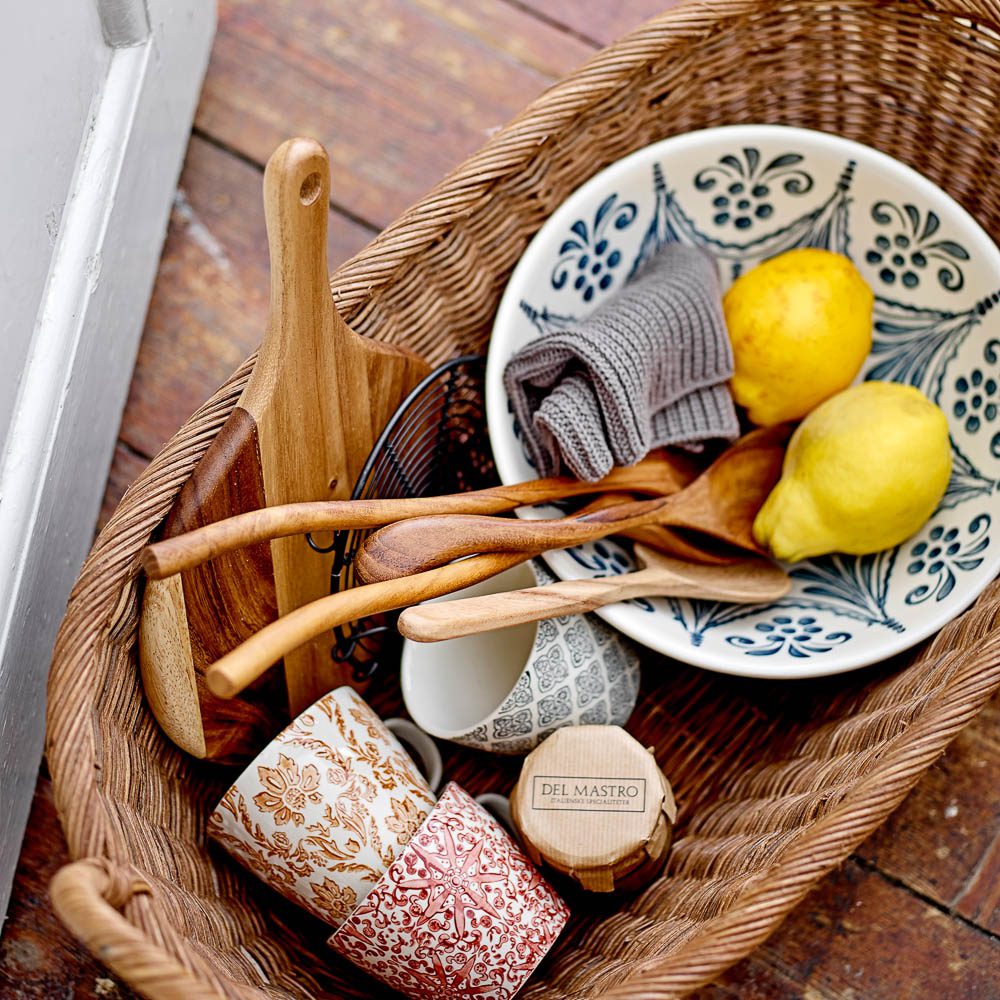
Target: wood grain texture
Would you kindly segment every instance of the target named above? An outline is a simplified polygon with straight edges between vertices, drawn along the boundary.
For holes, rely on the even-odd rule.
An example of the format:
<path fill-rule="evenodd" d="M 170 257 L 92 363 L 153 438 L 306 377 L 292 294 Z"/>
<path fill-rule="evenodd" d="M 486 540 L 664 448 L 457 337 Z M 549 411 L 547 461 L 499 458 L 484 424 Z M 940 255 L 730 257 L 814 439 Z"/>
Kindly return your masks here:
<path fill-rule="evenodd" d="M 382 228 L 482 143 L 487 133 L 506 122 L 557 78 L 592 54 L 593 48 L 499 0 L 421 2 L 417 0 L 364 0 L 351 4 L 333 4 L 318 0 L 273 0 L 264 6 L 254 0 L 230 0 L 219 4 L 219 30 L 197 119 L 198 127 L 261 163 L 279 143 L 292 134 L 315 136 L 329 149 L 333 165 L 335 203 Z"/>
<path fill-rule="evenodd" d="M 138 1000 L 135 994 L 110 974 L 105 966 L 86 952 L 55 916 L 48 901 L 48 883 L 59 868 L 70 860 L 55 809 L 50 781 L 43 767 L 35 792 L 24 843 L 15 877 L 12 899 L 0 943 L 0 996 L 7 1000 Z"/>
<path fill-rule="evenodd" d="M 600 579 L 566 580 L 547 585 L 411 607 L 403 611 L 398 623 L 399 631 L 408 638 L 423 642 L 435 642 L 571 614 L 583 614 L 613 603 L 649 596 L 676 597 L 737 603 L 762 603 L 774 601 L 788 593 L 791 578 L 776 565 L 766 560 L 749 560 L 729 566 L 699 565 L 670 558 L 637 544 L 636 557 L 644 569 Z"/>
<path fill-rule="evenodd" d="M 254 370 L 237 406 L 177 499 L 163 532 L 170 537 L 220 518 L 272 504 L 348 496 L 375 440 L 403 397 L 430 369 L 411 353 L 361 338 L 348 329 L 335 310 L 328 283 L 327 232 L 330 181 L 327 154 L 314 140 L 300 139 L 285 141 L 269 160 L 263 182 L 270 262 L 270 290 L 267 329 Z M 301 536 L 252 546 L 183 573 L 184 602 L 151 588 L 156 599 L 142 621 L 142 673 L 151 704 L 169 735 L 176 736 L 184 748 L 221 761 L 247 758 L 291 716 L 298 714 L 325 691 L 348 681 L 351 674 L 331 658 L 329 640 L 321 637 L 290 650 L 284 662 L 285 698 L 277 697 L 274 680 L 262 677 L 244 705 L 239 701 L 222 704 L 198 681 L 209 665 L 275 618 L 329 593 L 331 556 L 315 553 Z M 186 710 L 168 710 L 173 696 L 186 695 L 193 677 L 205 723 L 202 739 L 185 696 Z M 178 641 L 179 624 L 170 620 L 170 611 L 185 614 L 190 642 Z"/>
<path fill-rule="evenodd" d="M 486 113 L 471 112 L 452 84 L 434 108 L 435 75 L 449 73 L 464 59 L 465 72 L 481 73 L 480 63 L 512 62 L 503 72 L 517 76 L 523 64 L 549 78 L 585 56 L 589 45 L 562 33 L 552 21 L 603 42 L 635 25 L 624 22 L 672 5 L 647 1 L 547 0 L 420 2 L 421 15 L 437 21 L 442 65 L 431 58 L 397 64 L 407 39 L 379 41 L 379 24 L 347 24 L 348 14 L 316 0 L 254 5 L 255 25 L 232 38 L 240 5 L 223 0 L 216 56 L 209 73 L 214 133 L 192 139 L 137 368 L 106 497 L 111 504 L 172 432 L 257 345 L 266 320 L 267 258 L 259 193 L 263 157 L 292 131 L 331 132 L 335 159 L 352 172 L 354 191 L 371 180 L 375 191 L 363 201 L 378 210 L 387 190 L 398 203 L 440 179 L 437 122 L 458 118 L 462 140 L 478 146 Z M 975 929 L 915 898 L 907 886 L 977 923 L 989 922 L 990 894 L 999 882 L 995 866 L 1000 828 L 995 791 L 1000 785 L 1000 706 L 995 702 L 957 740 L 886 825 L 860 851 L 901 883 L 891 886 L 881 875 L 853 866 L 823 882 L 761 951 L 728 973 L 720 987 L 703 991 L 698 1000 L 897 1000 L 996 1000 L 995 959 Z M 64 931 L 50 911 L 44 889 L 51 871 L 67 860 L 44 775 L 39 787 L 0 949 L 0 995 L 18 1000 L 55 997 L 132 997 Z M 359 225 L 331 215 L 330 258 L 334 264 L 365 244 L 391 208 Z M 452 767 L 463 767 L 469 789 L 478 792 L 493 783 L 474 752 L 459 750 Z M 433 115 L 406 119 L 410 83 L 426 90 L 417 103 Z M 250 138 L 263 150 L 255 166 L 212 144 L 218 140 L 246 156 Z M 677 665 L 647 657 L 644 687 Z M 674 733 L 678 755 L 707 753 L 684 732 Z M 372 137 L 353 124 L 349 139 L 341 126 L 347 118 L 381 123 Z M 297 52 L 304 29 L 317 35 L 308 42 L 319 58 L 302 60 Z M 386 36 L 393 36 L 393 2 L 385 1 Z M 508 788 L 516 776 L 516 759 L 503 764 Z M 517 111 L 519 97 L 501 94 L 495 98 Z M 365 151 L 386 149 L 388 158 L 376 163 Z M 402 189 L 396 192 L 394 171 L 403 162 Z M 525 13 L 533 8 L 552 20 L 545 24 Z M 848 112 L 838 109 L 829 120 L 836 126 Z M 971 192 L 965 202 L 974 209 L 978 196 Z"/>
<path fill-rule="evenodd" d="M 158 579 L 187 570 L 235 549 L 287 535 L 336 530 L 374 528 L 396 521 L 429 514 L 462 513 L 495 514 L 526 506 L 606 491 L 624 491 L 654 495 L 672 493 L 693 481 L 698 469 L 686 456 L 654 453 L 633 466 L 614 469 L 598 483 L 586 483 L 570 477 L 555 477 L 437 497 L 305 502 L 271 506 L 208 523 L 149 545 L 142 554 L 142 566 L 148 577 Z"/>
<path fill-rule="evenodd" d="M 210 667 L 206 679 L 212 691 L 224 698 L 233 698 L 261 677 L 272 663 L 338 626 L 450 593 L 489 578 L 524 561 L 524 557 L 517 553 L 490 553 L 463 560 L 413 576 L 356 587 L 311 601 L 256 632 Z"/>
<path fill-rule="evenodd" d="M 582 38 L 602 46 L 610 43 L 631 30 L 641 23 L 677 5 L 681 0 L 620 0 L 604 3 L 576 3 L 571 0 L 517 0 L 520 4 L 553 23 L 569 30 Z"/>
<path fill-rule="evenodd" d="M 650 525 L 692 529 L 740 549 L 761 553 L 751 531 L 754 518 L 779 477 L 789 428 L 781 425 L 750 432 L 725 450 L 704 473 L 678 493 L 665 497 L 640 500 L 597 510 L 583 517 L 573 517 L 521 520 L 473 515 L 443 515 L 402 521 L 378 530 L 365 540 L 356 557 L 357 573 L 367 582 L 382 581 L 428 570 L 457 558 L 480 552 L 520 551 L 527 556 L 568 547 Z"/>
<path fill-rule="evenodd" d="M 259 346 L 267 321 L 269 274 L 260 170 L 194 136 L 189 147 L 123 419 L 121 437 L 132 450 L 148 458 L 154 456 L 179 425 Z M 333 267 L 363 247 L 376 231 L 331 210 L 328 231 L 328 256 Z M 274 146 L 288 136 L 282 131 Z"/>
<path fill-rule="evenodd" d="M 431 371 L 428 365 L 409 351 L 356 336 L 333 308 L 326 249 L 330 180 L 327 153 L 314 139 L 293 139 L 284 143 L 269 158 L 264 179 L 265 212 L 271 260 L 269 324 L 255 368 L 239 404 L 253 417 L 264 495 L 268 504 L 348 498 L 379 434 L 413 387 Z M 331 555 L 317 554 L 303 537 L 286 537 L 270 543 L 278 615 L 286 615 L 330 593 Z M 293 718 L 328 690 L 351 681 L 351 671 L 331 658 L 329 640 L 320 636 L 288 653 L 284 662 L 289 707 Z M 240 501 L 229 509 L 232 514 L 260 506 Z"/>
<path fill-rule="evenodd" d="M 1000 940 L 954 919 L 891 884 L 880 874 L 850 862 L 823 881 L 798 907 L 773 937 L 752 956 L 730 970 L 718 985 L 695 992 L 692 1000 L 995 1000 L 1000 993 L 996 972 L 1000 965 Z"/>
<path fill-rule="evenodd" d="M 202 678 L 210 665 L 249 635 L 273 621 L 278 612 L 270 545 L 262 543 L 229 553 L 218 560 L 182 574 L 183 594 L 177 612 L 185 615 L 184 621 L 148 620 L 154 608 L 144 613 L 141 629 L 144 683 L 153 707 L 171 738 L 182 739 L 186 749 L 199 745 L 207 758 L 223 761 L 243 761 L 280 730 L 287 718 L 288 695 L 282 670 L 267 672 L 236 701 L 224 701 L 213 696 Z M 237 407 L 182 490 L 162 530 L 166 537 L 202 526 L 241 507 L 258 507 L 266 504 L 254 419 Z M 182 626 L 187 634 L 187 646 L 195 679 L 202 736 L 196 737 L 197 724 L 188 711 L 182 714 L 170 695 L 186 672 L 183 654 L 167 661 L 162 644 L 170 640 L 151 636 L 152 628 L 170 637 Z M 161 655 L 153 659 L 158 644 Z"/>
<path fill-rule="evenodd" d="M 899 810 L 859 849 L 859 855 L 892 877 L 995 934 L 1000 935 L 1000 737 L 1000 701 L 994 699 L 973 725 L 962 732 L 944 757 L 930 771 Z"/>

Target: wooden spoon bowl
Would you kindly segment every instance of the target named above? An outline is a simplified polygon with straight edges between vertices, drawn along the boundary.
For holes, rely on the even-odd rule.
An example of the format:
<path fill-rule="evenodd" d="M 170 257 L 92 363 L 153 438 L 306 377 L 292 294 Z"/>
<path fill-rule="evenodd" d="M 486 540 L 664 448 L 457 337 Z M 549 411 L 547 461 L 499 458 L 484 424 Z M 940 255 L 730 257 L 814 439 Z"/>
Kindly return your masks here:
<path fill-rule="evenodd" d="M 614 534 L 652 526 L 692 529 L 743 550 L 763 555 L 752 534 L 753 519 L 779 478 L 790 427 L 781 425 L 750 432 L 725 451 L 705 472 L 684 489 L 672 496 L 629 502 L 578 517 L 541 520 L 524 520 L 466 515 L 423 517 L 392 524 L 372 534 L 357 552 L 356 567 L 360 578 L 369 582 L 388 580 L 428 570 L 468 555 L 485 552 L 519 552 L 526 556 L 587 543 Z"/>
<path fill-rule="evenodd" d="M 283 504 L 241 513 L 147 546 L 141 554 L 141 564 L 149 579 L 160 580 L 194 568 L 233 551 L 266 541 L 311 532 L 368 529 L 415 517 L 453 513 L 484 514 L 504 513 L 516 508 L 597 493 L 669 495 L 689 485 L 701 470 L 685 455 L 657 450 L 632 467 L 616 468 L 598 483 L 588 483 L 569 477 L 555 477 L 437 497 L 319 501 Z"/>

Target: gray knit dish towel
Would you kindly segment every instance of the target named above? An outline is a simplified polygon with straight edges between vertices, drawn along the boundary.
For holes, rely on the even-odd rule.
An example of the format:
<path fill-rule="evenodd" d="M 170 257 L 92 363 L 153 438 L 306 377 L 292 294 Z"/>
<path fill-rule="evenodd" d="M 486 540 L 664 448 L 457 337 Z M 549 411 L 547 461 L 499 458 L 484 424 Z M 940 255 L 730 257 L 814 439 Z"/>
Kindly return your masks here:
<path fill-rule="evenodd" d="M 739 423 L 726 383 L 733 373 L 733 360 L 721 304 L 721 292 L 715 260 L 700 248 L 668 243 L 630 281 L 586 318 L 567 328 L 545 334 L 523 347 L 507 364 L 503 381 L 539 477 L 556 475 L 565 469 L 583 481 L 598 481 L 615 467 L 639 462 L 652 448 L 671 445 L 699 452 L 708 440 L 735 440 Z"/>

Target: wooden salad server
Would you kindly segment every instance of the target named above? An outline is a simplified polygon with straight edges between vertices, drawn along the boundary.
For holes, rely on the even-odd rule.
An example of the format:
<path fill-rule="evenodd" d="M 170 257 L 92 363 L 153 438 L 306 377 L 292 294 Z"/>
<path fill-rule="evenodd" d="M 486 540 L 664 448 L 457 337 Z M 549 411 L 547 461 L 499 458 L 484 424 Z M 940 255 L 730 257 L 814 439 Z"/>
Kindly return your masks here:
<path fill-rule="evenodd" d="M 315 140 L 298 138 L 284 143 L 270 158 L 264 175 L 264 199 L 271 264 L 271 292 L 268 324 L 254 369 L 236 406 L 177 497 L 164 525 L 163 537 L 178 536 L 232 515 L 295 500 L 324 501 L 348 497 L 375 440 L 402 400 L 430 369 L 414 354 L 358 336 L 348 328 L 335 309 L 328 276 L 329 162 L 325 150 Z M 331 661 L 329 637 L 300 646 L 284 659 L 284 671 L 274 671 L 236 701 L 222 701 L 210 693 L 203 679 L 209 665 L 269 622 L 330 592 L 331 555 L 317 554 L 302 536 L 259 543 L 146 585 L 139 640 L 140 665 L 148 702 L 166 734 L 183 749 L 198 757 L 239 762 L 255 754 L 285 722 L 326 691 L 349 680 L 348 672 Z"/>
<path fill-rule="evenodd" d="M 637 571 L 598 579 L 560 581 L 553 584 L 496 594 L 423 604 L 406 609 L 399 618 L 398 629 L 407 638 L 422 642 L 435 642 L 565 615 L 589 612 L 606 605 L 639 597 L 679 597 L 745 604 L 768 603 L 787 595 L 791 582 L 787 573 L 769 560 L 751 559 L 727 566 L 695 564 L 666 556 L 638 543 L 634 554 L 643 568 Z"/>
<path fill-rule="evenodd" d="M 358 587 L 319 599 L 269 624 L 223 657 L 207 670 L 206 681 L 211 691 L 221 698 L 233 698 L 253 683 L 276 662 L 297 646 L 342 624 L 444 595 L 484 580 L 524 561 L 527 557 L 520 553 L 490 553 L 463 560 L 416 575 Z M 668 537 L 674 533 L 659 528 L 660 535 L 654 535 L 654 541 L 700 555 L 700 549 L 678 537 L 675 546 Z M 604 499 L 599 497 L 589 507 L 599 507 Z"/>
<path fill-rule="evenodd" d="M 255 681 L 291 649 L 336 626 L 382 612 L 419 603 L 464 588 L 523 562 L 533 554 L 522 551 L 487 552 L 403 577 L 392 578 L 324 597 L 283 617 L 260 630 L 209 668 L 205 678 L 212 692 L 222 698 L 234 697 Z M 733 535 L 747 541 L 755 513 L 778 478 L 787 428 L 754 432 L 733 446 L 688 487 L 674 495 L 678 499 L 693 492 L 710 506 L 714 503 L 739 515 L 746 524 Z M 585 527 L 608 511 L 600 510 L 553 522 L 562 525 L 578 523 Z M 741 457 L 729 459 L 742 473 L 719 474 L 718 467 L 725 456 L 735 454 Z M 394 527 L 425 521 L 461 521 L 461 517 L 448 515 L 402 522 Z M 506 524 L 541 525 L 543 521 L 519 522 L 507 519 Z M 702 483 L 714 468 L 718 471 L 708 484 Z M 727 496 L 734 489 L 740 497 Z M 713 500 L 713 491 L 722 491 Z M 751 539 L 743 547 L 753 546 Z M 594 502 L 599 507 L 603 497 Z"/>
<path fill-rule="evenodd" d="M 291 503 L 244 512 L 146 546 L 141 555 L 141 564 L 149 579 L 160 580 L 246 546 L 291 535 L 322 531 L 375 528 L 400 520 L 424 515 L 453 513 L 490 514 L 506 512 L 515 508 L 608 491 L 657 495 L 676 493 L 696 478 L 699 469 L 688 456 L 658 450 L 633 466 L 614 469 L 598 483 L 586 483 L 571 477 L 555 477 L 437 497 L 322 501 Z"/>
<path fill-rule="evenodd" d="M 474 553 L 495 552 L 520 552 L 526 557 L 550 550 L 570 547 L 650 525 L 694 530 L 749 552 L 764 554 L 752 537 L 753 519 L 780 476 L 786 442 L 791 429 L 786 424 L 750 432 L 725 451 L 691 485 L 671 496 L 630 502 L 590 513 L 583 517 L 535 520 L 465 515 L 447 515 L 412 519 L 390 525 L 368 536 L 356 555 L 355 566 L 361 578 L 369 583 L 419 573 Z"/>
<path fill-rule="evenodd" d="M 693 532 L 686 535 L 672 529 L 656 525 L 647 525 L 621 531 L 620 536 L 642 544 L 660 553 L 691 562 L 705 564 L 726 565 L 746 559 L 746 552 L 705 535 Z M 593 512 L 631 502 L 636 499 L 633 494 L 610 492 L 596 497 L 584 507 L 574 512 L 573 517 L 579 519 Z"/>
<path fill-rule="evenodd" d="M 413 576 L 353 588 L 318 599 L 282 617 L 261 629 L 208 668 L 205 679 L 212 693 L 222 699 L 234 698 L 267 672 L 271 666 L 295 648 L 339 625 L 450 593 L 491 577 L 524 561 L 525 557 L 519 553 L 490 553 L 460 561 Z"/>

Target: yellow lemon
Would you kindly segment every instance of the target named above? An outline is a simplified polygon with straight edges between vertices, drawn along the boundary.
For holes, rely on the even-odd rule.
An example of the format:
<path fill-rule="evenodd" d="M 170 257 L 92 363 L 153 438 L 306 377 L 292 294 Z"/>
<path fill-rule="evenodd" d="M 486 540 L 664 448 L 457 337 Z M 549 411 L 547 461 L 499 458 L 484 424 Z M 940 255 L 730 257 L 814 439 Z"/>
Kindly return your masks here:
<path fill-rule="evenodd" d="M 848 258 L 822 249 L 806 248 L 787 252 L 762 263 L 736 280 L 724 297 L 724 310 L 736 367 L 730 385 L 734 400 L 747 409 L 750 422 L 764 426 L 801 418 L 822 402 L 851 383 L 871 349 L 873 293 Z"/>
<path fill-rule="evenodd" d="M 946 416 L 915 387 L 887 382 L 865 382 L 839 393 L 817 407 L 794 432 L 785 457 L 781 478 L 757 515 L 753 527 L 754 537 L 779 559 L 792 562 L 836 551 L 861 555 L 896 546 L 918 530 L 933 513 L 949 482 L 951 454 Z"/>

